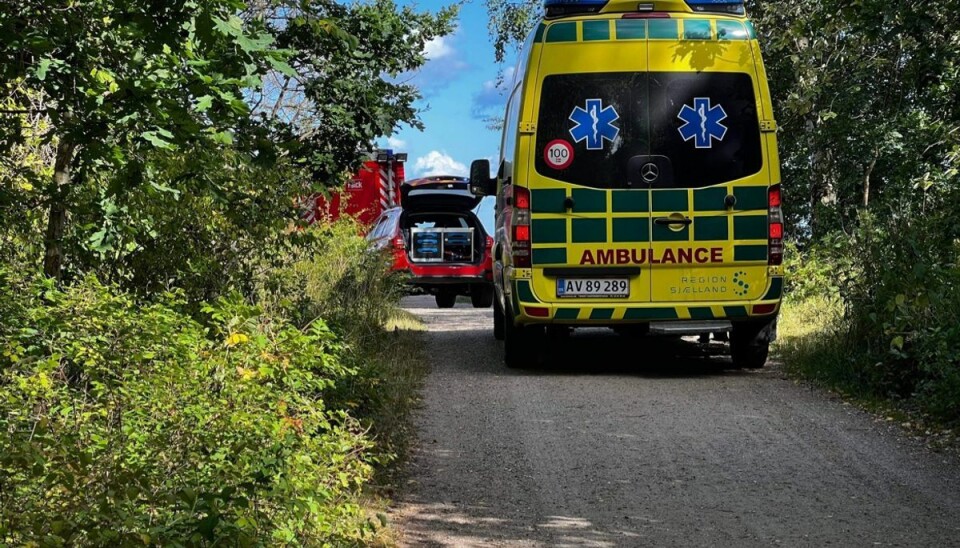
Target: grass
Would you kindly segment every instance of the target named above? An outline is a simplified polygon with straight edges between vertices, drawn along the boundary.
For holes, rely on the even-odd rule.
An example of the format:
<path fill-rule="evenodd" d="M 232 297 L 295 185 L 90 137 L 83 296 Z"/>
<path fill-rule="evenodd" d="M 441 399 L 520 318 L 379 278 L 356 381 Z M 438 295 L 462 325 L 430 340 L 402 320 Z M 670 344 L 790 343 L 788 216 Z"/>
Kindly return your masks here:
<path fill-rule="evenodd" d="M 856 347 L 844 336 L 842 303 L 838 299 L 821 296 L 814 296 L 801 300 L 788 299 L 784 302 L 778 326 L 778 338 L 772 349 L 782 362 L 787 373 L 792 377 L 806 380 L 835 392 L 849 402 L 886 421 L 900 425 L 907 434 L 922 438 L 932 449 L 960 450 L 960 441 L 952 430 L 944 427 L 928 415 L 900 400 L 883 397 L 870 389 L 869 383 L 862 375 L 862 364 L 857 362 Z"/>
<path fill-rule="evenodd" d="M 386 322 L 385 329 L 390 332 L 397 331 L 425 331 L 425 325 L 419 317 L 409 311 L 402 309 L 397 309 Z"/>
<path fill-rule="evenodd" d="M 859 379 L 854 369 L 849 347 L 843 343 L 841 333 L 842 305 L 839 299 L 822 296 L 815 296 L 800 300 L 787 299 L 784 303 L 778 326 L 778 339 L 774 345 L 773 351 L 783 362 L 788 372 L 838 389 L 842 392 L 858 392 Z"/>
<path fill-rule="evenodd" d="M 391 458 L 378 467 L 374 482 L 368 486 L 364 499 L 365 510 L 372 523 L 379 524 L 374 537 L 367 544 L 373 547 L 392 547 L 397 545 L 396 531 L 386 521 L 397 487 L 402 483 L 411 446 L 416 437 L 411 414 L 419 406 L 421 387 L 429 369 L 423 351 L 423 333 L 427 328 L 417 315 L 398 307 L 390 315 L 385 325 L 383 338 L 365 349 L 369 361 L 377 369 L 367 372 L 371 379 L 376 379 L 378 399 L 369 416 L 373 437 L 381 448 L 389 452 Z"/>

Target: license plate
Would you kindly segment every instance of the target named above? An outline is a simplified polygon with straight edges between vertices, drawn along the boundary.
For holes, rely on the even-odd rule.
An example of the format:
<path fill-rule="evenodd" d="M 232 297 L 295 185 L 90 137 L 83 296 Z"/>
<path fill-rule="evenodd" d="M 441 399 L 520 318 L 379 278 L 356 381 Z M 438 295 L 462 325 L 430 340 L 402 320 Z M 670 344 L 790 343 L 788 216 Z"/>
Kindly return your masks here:
<path fill-rule="evenodd" d="M 625 298 L 629 296 L 629 280 L 625 278 L 578 278 L 572 279 L 558 278 L 557 283 L 557 297 L 562 298 L 591 297 L 596 298 Z"/>

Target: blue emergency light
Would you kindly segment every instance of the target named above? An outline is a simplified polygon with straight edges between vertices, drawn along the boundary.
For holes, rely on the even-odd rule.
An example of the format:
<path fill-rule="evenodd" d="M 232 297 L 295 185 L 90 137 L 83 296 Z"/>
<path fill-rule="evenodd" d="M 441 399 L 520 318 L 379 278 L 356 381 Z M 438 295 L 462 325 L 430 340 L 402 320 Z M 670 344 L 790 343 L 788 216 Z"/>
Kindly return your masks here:
<path fill-rule="evenodd" d="M 695 12 L 708 12 L 725 13 L 737 15 L 743 15 L 745 12 L 743 0 L 734 1 L 728 0 L 685 0 L 686 4 Z"/>
<path fill-rule="evenodd" d="M 544 0 L 544 7 L 547 17 L 555 17 L 567 15 L 596 13 L 601 11 L 611 0 Z M 745 15 L 744 0 L 683 0 L 692 11 L 700 13 L 719 13 L 735 15 Z M 643 1 L 629 9 L 644 10 L 653 10 L 657 1 Z"/>
<path fill-rule="evenodd" d="M 610 0 L 544 0 L 544 8 L 547 17 L 554 17 L 566 15 L 593 13 L 599 12 Z"/>

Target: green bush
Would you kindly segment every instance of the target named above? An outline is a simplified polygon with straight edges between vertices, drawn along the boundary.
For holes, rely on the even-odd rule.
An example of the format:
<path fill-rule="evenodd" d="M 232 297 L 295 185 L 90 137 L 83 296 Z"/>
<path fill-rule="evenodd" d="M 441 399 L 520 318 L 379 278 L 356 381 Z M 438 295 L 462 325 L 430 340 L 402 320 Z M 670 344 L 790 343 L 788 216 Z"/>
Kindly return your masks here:
<path fill-rule="evenodd" d="M 274 255 L 261 259 L 264 264 L 268 258 L 272 263 L 260 269 L 257 297 L 270 310 L 289 317 L 298 325 L 304 325 L 318 317 L 324 318 L 334 330 L 352 344 L 358 345 L 380 338 L 385 324 L 398 308 L 398 302 L 403 293 L 402 277 L 390 272 L 386 258 L 370 246 L 361 233 L 361 226 L 348 216 L 335 222 L 313 225 L 296 235 L 297 244 L 286 248 L 282 257 Z"/>
<path fill-rule="evenodd" d="M 946 213 L 924 216 L 893 216 L 881 221 L 865 213 L 852 236 L 834 236 L 798 255 L 788 266 L 791 282 L 786 313 L 807 309 L 810 303 L 831 303 L 840 298 L 842 316 L 828 320 L 819 332 L 805 336 L 805 341 L 792 340 L 782 345 L 796 363 L 787 364 L 799 372 L 865 395 L 901 401 L 946 423 L 960 421 L 960 249 Z"/>
<path fill-rule="evenodd" d="M 282 254 L 262 258 L 256 297 L 271 314 L 288 317 L 297 325 L 304 325 L 318 317 L 324 318 L 347 347 L 342 359 L 357 373 L 338 383 L 327 403 L 347 408 L 367 428 L 376 442 L 375 454 L 380 465 L 377 471 L 386 471 L 405 450 L 409 436 L 407 420 L 414 404 L 416 389 L 425 373 L 425 367 L 407 337 L 386 333 L 384 328 L 399 311 L 399 301 L 404 292 L 403 277 L 389 271 L 389 263 L 384 255 L 372 249 L 361 234 L 361 226 L 347 216 L 333 223 L 315 225 L 293 235 L 297 243 L 286 248 Z"/>
<path fill-rule="evenodd" d="M 90 278 L 62 291 L 47 281 L 28 280 L 0 271 L 0 436 L 0 544 L 79 545 L 311 545 L 356 543 L 371 531 L 357 502 L 361 487 L 371 477 L 370 446 L 359 424 L 345 412 L 327 407 L 323 399 L 354 372 L 341 361 L 343 348 L 321 319 L 312 322 L 302 330 L 230 299 L 206 308 L 210 329 L 177 311 L 184 303 L 169 294 L 154 304 L 140 306 L 131 298 Z"/>
<path fill-rule="evenodd" d="M 848 278 L 842 290 L 846 300 L 849 334 L 854 340 L 861 341 L 864 353 L 872 359 L 864 366 L 864 373 L 879 390 L 898 397 L 914 398 L 925 408 L 946 420 L 960 420 L 960 270 L 957 265 L 958 246 L 950 230 L 943 230 L 944 219 L 941 215 L 913 218 L 892 217 L 882 223 L 865 214 L 851 249 L 859 264 L 856 275 Z"/>

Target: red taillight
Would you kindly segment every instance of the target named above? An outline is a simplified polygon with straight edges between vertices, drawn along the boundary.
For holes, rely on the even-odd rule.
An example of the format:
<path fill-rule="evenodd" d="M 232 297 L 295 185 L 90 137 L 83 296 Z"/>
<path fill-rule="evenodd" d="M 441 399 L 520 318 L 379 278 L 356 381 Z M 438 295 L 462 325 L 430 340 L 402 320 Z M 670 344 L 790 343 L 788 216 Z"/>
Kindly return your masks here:
<path fill-rule="evenodd" d="M 530 242 L 530 225 L 514 225 L 514 242 Z"/>
<path fill-rule="evenodd" d="M 527 314 L 533 317 L 539 317 L 544 318 L 549 317 L 549 309 L 544 307 L 524 307 Z"/>
<path fill-rule="evenodd" d="M 770 223 L 769 228 L 770 228 L 769 233 L 769 239 L 783 239 L 783 227 L 782 223 Z"/>
<path fill-rule="evenodd" d="M 494 239 L 487 235 L 486 240 L 486 248 L 488 249 L 492 249 L 494 243 Z"/>
<path fill-rule="evenodd" d="M 392 239 L 392 244 L 394 248 L 398 249 L 402 249 L 405 247 L 405 243 L 403 237 L 401 236 L 397 236 Z"/>
<path fill-rule="evenodd" d="M 769 228 L 768 251 L 768 265 L 781 265 L 783 258 L 783 222 L 781 193 L 781 189 L 780 185 L 773 185 L 768 192 L 768 216 Z"/>
<path fill-rule="evenodd" d="M 512 237 L 511 244 L 513 264 L 519 268 L 529 268 L 531 264 L 530 205 L 530 194 L 527 188 L 513 186 Z"/>
<path fill-rule="evenodd" d="M 769 193 L 769 207 L 772 208 L 777 207 L 777 208 L 781 207 L 781 189 L 779 185 L 770 188 Z"/>
<path fill-rule="evenodd" d="M 513 191 L 513 200 L 515 208 L 527 210 L 530 208 L 530 197 L 528 189 L 514 186 Z"/>
<path fill-rule="evenodd" d="M 758 315 L 764 315 L 773 313 L 777 309 L 777 304 L 773 303 L 771 304 L 759 304 L 753 306 L 753 314 Z"/>

